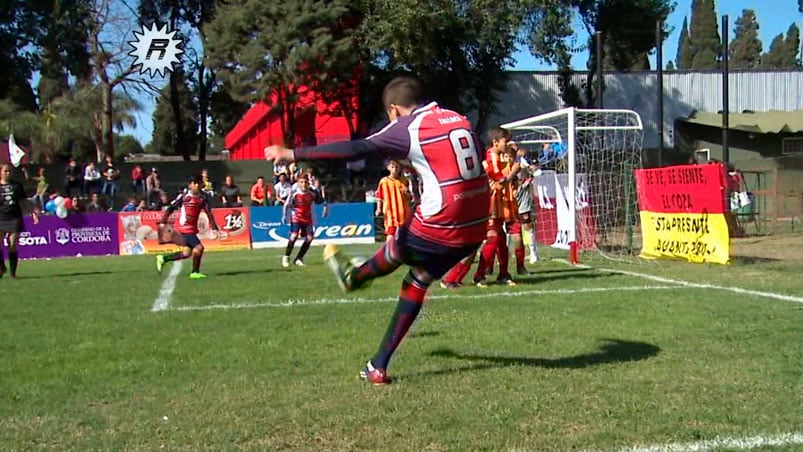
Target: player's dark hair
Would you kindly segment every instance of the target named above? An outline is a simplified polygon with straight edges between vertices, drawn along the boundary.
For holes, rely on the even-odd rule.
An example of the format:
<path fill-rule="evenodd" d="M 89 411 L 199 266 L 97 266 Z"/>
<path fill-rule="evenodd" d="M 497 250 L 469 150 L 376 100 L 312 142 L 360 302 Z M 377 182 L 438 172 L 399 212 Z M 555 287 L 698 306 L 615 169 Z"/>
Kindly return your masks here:
<path fill-rule="evenodd" d="M 386 110 L 390 108 L 391 104 L 407 108 L 415 107 L 420 103 L 421 99 L 422 89 L 420 83 L 412 77 L 408 76 L 400 76 L 391 80 L 385 87 L 383 91 L 382 98 L 383 105 Z"/>
<path fill-rule="evenodd" d="M 191 183 L 196 183 L 200 185 L 203 185 L 203 179 L 201 175 L 199 174 L 193 174 L 190 178 L 188 182 Z"/>
<path fill-rule="evenodd" d="M 497 126 L 488 130 L 487 134 L 489 141 L 493 142 L 502 139 L 510 139 L 511 135 L 510 131 L 501 127 Z"/>

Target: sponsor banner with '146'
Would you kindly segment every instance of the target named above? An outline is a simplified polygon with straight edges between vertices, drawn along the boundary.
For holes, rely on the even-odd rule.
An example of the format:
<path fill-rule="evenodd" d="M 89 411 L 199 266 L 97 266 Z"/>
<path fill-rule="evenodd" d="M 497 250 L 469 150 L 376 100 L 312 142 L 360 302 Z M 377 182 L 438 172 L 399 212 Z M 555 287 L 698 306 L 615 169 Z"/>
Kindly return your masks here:
<path fill-rule="evenodd" d="M 198 236 L 207 250 L 227 250 L 250 249 L 250 238 L 248 208 L 217 208 L 211 211 L 219 228 L 218 232 L 213 231 L 205 213 L 201 213 L 198 223 Z M 158 222 L 162 219 L 163 211 L 145 211 L 119 213 L 119 254 L 124 255 L 133 255 L 174 251 L 179 248 L 173 244 L 159 244 L 158 237 Z M 172 225 L 180 212 L 176 211 L 171 214 L 168 222 Z"/>
<path fill-rule="evenodd" d="M 314 205 L 315 239 L 312 245 L 332 243 L 338 244 L 375 243 L 374 214 L 375 204 L 365 203 L 349 203 L 347 204 L 329 204 L 328 209 L 328 216 L 323 217 L 323 205 Z M 290 233 L 290 225 L 282 223 L 282 207 L 251 207 L 250 211 L 252 248 L 285 247 Z"/>

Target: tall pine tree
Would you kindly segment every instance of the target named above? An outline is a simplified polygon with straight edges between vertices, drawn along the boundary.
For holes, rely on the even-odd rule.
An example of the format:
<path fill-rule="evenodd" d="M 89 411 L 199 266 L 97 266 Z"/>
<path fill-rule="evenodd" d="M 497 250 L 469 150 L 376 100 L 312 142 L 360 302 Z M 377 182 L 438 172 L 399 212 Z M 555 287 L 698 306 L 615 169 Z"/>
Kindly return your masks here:
<path fill-rule="evenodd" d="M 762 44 L 758 36 L 759 25 L 754 11 L 750 9 L 744 9 L 742 15 L 736 22 L 734 30 L 734 37 L 729 46 L 729 64 L 732 69 L 750 69 L 757 68 L 760 63 L 762 48 Z"/>
<path fill-rule="evenodd" d="M 694 0 L 692 4 L 692 17 L 690 29 L 690 33 L 692 50 L 692 69 L 698 70 L 715 69 L 719 68 L 719 62 L 721 55 L 721 38 L 719 32 L 714 0 Z"/>
<path fill-rule="evenodd" d="M 800 39 L 800 31 L 796 24 L 792 23 L 787 32 L 785 40 L 785 47 L 784 68 L 792 68 L 799 65 L 798 51 L 800 47 L 801 40 Z"/>
<path fill-rule="evenodd" d="M 794 68 L 799 65 L 798 55 L 798 51 L 800 44 L 800 33 L 798 27 L 793 23 L 789 28 L 785 38 L 782 33 L 775 36 L 771 44 L 768 52 L 762 55 L 761 62 L 761 67 L 767 69 L 785 69 Z"/>
<path fill-rule="evenodd" d="M 198 142 L 198 132 L 197 107 L 191 94 L 186 76 L 183 69 L 179 67 L 171 75 L 175 78 L 176 90 L 168 83 L 162 90 L 162 95 L 158 100 L 153 115 L 154 127 L 149 151 L 165 155 L 177 155 L 186 156 L 194 153 Z M 179 105 L 182 115 L 181 125 L 183 129 L 179 135 L 173 110 L 175 105 Z M 172 96 L 174 92 L 178 93 L 177 102 L 173 102 Z"/>
<path fill-rule="evenodd" d="M 692 59 L 692 49 L 688 26 L 688 18 L 684 18 L 682 27 L 678 43 L 677 58 L 676 56 L 677 64 L 677 69 L 682 70 L 686 70 L 691 69 Z"/>
<path fill-rule="evenodd" d="M 773 39 L 770 45 L 768 52 L 764 53 L 761 58 L 761 67 L 765 69 L 778 69 L 783 68 L 786 50 L 786 45 L 783 34 L 778 34 Z"/>

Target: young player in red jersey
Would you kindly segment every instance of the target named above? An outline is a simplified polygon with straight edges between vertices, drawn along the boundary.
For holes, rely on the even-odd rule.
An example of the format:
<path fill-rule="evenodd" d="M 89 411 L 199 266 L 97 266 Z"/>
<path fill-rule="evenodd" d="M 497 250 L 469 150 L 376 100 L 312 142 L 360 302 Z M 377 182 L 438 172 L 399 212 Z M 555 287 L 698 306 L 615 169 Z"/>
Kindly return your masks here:
<path fill-rule="evenodd" d="M 219 230 L 211 211 L 208 195 L 201 190 L 204 182 L 200 174 L 191 178 L 188 183 L 188 190 L 180 194 L 164 211 L 163 216 L 159 224 L 159 243 L 173 243 L 180 246 L 181 250 L 173 253 L 156 255 L 156 270 L 161 273 L 163 266 L 167 262 L 185 259 L 193 256 L 192 270 L 189 276 L 192 279 L 202 279 L 207 277 L 199 271 L 204 249 L 203 245 L 197 235 L 198 231 L 198 221 L 202 212 L 206 214 L 210 224 L 215 232 Z M 180 214 L 176 219 L 173 228 L 167 227 L 167 222 L 171 213 L 179 208 Z"/>
<path fill-rule="evenodd" d="M 304 241 L 294 261 L 296 266 L 304 266 L 303 259 L 314 238 L 313 204 L 325 202 L 319 193 L 311 189 L 309 179 L 305 174 L 297 178 L 297 185 L 289 196 L 283 207 L 282 223 L 286 223 L 289 219 L 291 232 L 282 261 L 282 267 L 289 267 L 291 254 L 296 241 L 299 236 L 304 236 Z"/>
<path fill-rule="evenodd" d="M 414 214 L 371 259 L 357 267 L 347 262 L 334 246 L 327 246 L 324 251 L 324 260 L 334 270 L 341 288 L 347 291 L 358 289 L 371 280 L 391 273 L 405 263 L 411 267 L 403 281 L 396 309 L 377 351 L 359 375 L 376 386 L 392 382 L 386 371 L 391 358 L 420 312 L 428 287 L 459 261 L 476 250 L 484 238 L 488 213 L 489 191 L 482 165 L 481 147 L 469 121 L 461 114 L 442 108 L 436 103 L 421 104 L 421 87 L 417 81 L 409 77 L 396 77 L 385 87 L 382 97 L 384 107 L 390 122 L 378 132 L 364 139 L 335 143 L 295 150 L 272 145 L 264 150 L 268 161 L 286 162 L 295 160 L 346 159 L 362 154 L 380 152 L 390 159 L 402 160 L 408 159 L 422 180 L 423 192 Z"/>

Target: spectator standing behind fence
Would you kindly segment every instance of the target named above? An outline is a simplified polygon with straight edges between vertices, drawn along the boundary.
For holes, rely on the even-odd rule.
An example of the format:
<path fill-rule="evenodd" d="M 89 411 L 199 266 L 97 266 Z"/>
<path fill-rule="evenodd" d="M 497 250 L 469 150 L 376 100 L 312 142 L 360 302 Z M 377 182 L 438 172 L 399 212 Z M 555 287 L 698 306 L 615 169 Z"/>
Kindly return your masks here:
<path fill-rule="evenodd" d="M 159 206 L 162 193 L 163 194 L 161 177 L 158 172 L 157 168 L 153 167 L 146 179 L 146 185 L 147 195 L 146 193 L 147 203 L 151 209 L 159 210 Z"/>
<path fill-rule="evenodd" d="M 32 178 L 33 180 L 37 182 L 35 194 L 33 197 L 34 207 L 42 211 L 43 211 L 46 203 L 48 199 L 48 193 L 49 185 L 46 179 L 45 169 L 43 167 L 39 167 L 37 171 L 37 175 Z"/>
<path fill-rule="evenodd" d="M 252 186 L 250 190 L 251 206 L 266 206 L 271 205 L 274 198 L 273 191 L 266 185 L 263 177 L 259 176 L 256 181 Z"/>
<path fill-rule="evenodd" d="M 105 164 L 103 170 L 103 186 L 102 184 L 101 194 L 107 196 L 109 206 L 112 210 L 114 208 L 115 198 L 117 192 L 119 188 L 119 182 L 121 174 L 110 156 L 105 156 Z"/>
<path fill-rule="evenodd" d="M 275 205 L 284 205 L 291 194 L 293 190 L 292 185 L 288 179 L 288 174 L 279 174 L 279 180 L 274 186 L 274 190 L 276 198 Z"/>
<path fill-rule="evenodd" d="M 225 178 L 225 182 L 221 189 L 221 201 L 224 207 L 242 207 L 242 200 L 239 188 L 233 181 L 232 176 L 228 175 Z"/>
<path fill-rule="evenodd" d="M 98 193 L 100 189 L 101 175 L 94 162 L 90 161 L 86 166 L 84 170 L 84 191 L 87 196 L 89 196 L 94 193 Z"/>
<path fill-rule="evenodd" d="M 68 164 L 65 168 L 64 179 L 65 195 L 68 197 L 72 197 L 74 189 L 81 196 L 85 195 L 82 182 L 82 173 L 81 169 L 74 158 L 70 158 Z"/>
<path fill-rule="evenodd" d="M 285 176 L 289 177 L 288 165 L 283 163 L 280 164 L 276 162 L 273 166 L 273 183 L 274 185 L 278 183 L 282 174 L 285 174 Z"/>
<path fill-rule="evenodd" d="M 145 180 L 146 178 L 144 170 L 141 165 L 138 164 L 133 167 L 131 174 L 132 191 L 135 195 L 139 193 L 143 195 L 147 195 Z"/>
<path fill-rule="evenodd" d="M 210 199 L 215 196 L 215 184 L 211 179 L 208 173 L 208 169 L 202 169 L 201 174 L 202 182 L 201 191 L 207 194 Z"/>

